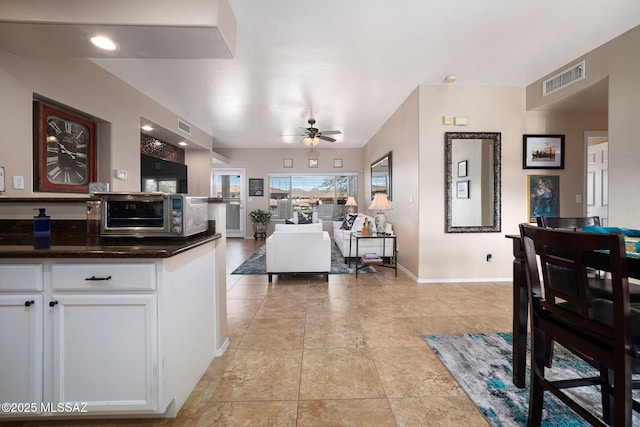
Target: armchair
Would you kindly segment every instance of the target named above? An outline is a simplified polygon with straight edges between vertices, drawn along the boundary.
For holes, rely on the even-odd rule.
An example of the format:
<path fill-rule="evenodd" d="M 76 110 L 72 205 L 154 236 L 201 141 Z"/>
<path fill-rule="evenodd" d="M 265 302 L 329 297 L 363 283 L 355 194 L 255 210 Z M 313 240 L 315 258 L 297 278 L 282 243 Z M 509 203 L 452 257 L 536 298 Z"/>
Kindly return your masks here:
<path fill-rule="evenodd" d="M 328 232 L 322 230 L 322 224 L 292 225 L 287 226 L 282 223 L 281 227 L 277 227 L 273 234 L 266 239 L 266 271 L 268 275 L 268 280 L 271 284 L 273 274 L 285 274 L 320 273 L 324 275 L 324 279 L 328 282 L 328 275 L 331 269 L 331 240 Z"/>

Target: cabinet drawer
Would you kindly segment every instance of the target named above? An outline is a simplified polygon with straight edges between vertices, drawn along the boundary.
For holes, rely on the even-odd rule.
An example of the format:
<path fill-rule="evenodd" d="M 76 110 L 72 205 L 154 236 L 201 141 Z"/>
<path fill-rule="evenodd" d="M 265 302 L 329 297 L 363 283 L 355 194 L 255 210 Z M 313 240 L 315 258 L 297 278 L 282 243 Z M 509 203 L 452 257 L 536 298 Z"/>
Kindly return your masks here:
<path fill-rule="evenodd" d="M 16 291 L 20 292 L 31 291 L 43 291 L 43 264 L 0 264 L 0 292 L 9 291 L 13 292 Z"/>
<path fill-rule="evenodd" d="M 154 290 L 156 286 L 155 263 L 97 263 L 93 264 L 52 264 L 52 290 L 57 291 L 118 291 L 122 290 L 143 291 Z"/>

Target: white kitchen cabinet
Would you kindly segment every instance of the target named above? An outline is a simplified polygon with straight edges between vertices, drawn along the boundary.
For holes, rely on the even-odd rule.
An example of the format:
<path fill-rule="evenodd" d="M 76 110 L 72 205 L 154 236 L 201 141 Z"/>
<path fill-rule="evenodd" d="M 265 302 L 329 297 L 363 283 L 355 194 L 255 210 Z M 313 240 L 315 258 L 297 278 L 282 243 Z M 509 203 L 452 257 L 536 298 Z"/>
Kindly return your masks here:
<path fill-rule="evenodd" d="M 38 294 L 8 294 L 0 293 L 0 341 L 1 345 L 0 356 L 0 375 L 2 386 L 0 386 L 0 402 L 31 402 L 38 403 L 38 409 L 42 397 L 43 333 L 43 296 Z"/>
<path fill-rule="evenodd" d="M 53 391 L 52 402 L 86 402 L 86 411 L 93 412 L 157 411 L 158 407 L 157 332 L 156 294 L 110 295 L 89 294 L 52 294 L 50 319 L 52 323 L 52 379 Z"/>
<path fill-rule="evenodd" d="M 216 354 L 223 354 L 229 342 L 226 333 L 225 299 L 216 292 L 216 240 L 165 258 L 102 259 L 88 258 L 41 259 L 39 263 L 17 259 L 0 261 L 0 369 L 0 401 L 35 404 L 43 412 L 11 415 L 0 413 L 0 420 L 16 417 L 115 418 L 143 416 L 172 417 L 176 415 Z M 84 413 L 56 411 L 56 404 L 61 403 L 80 403 Z M 227 290 L 222 282 L 222 292 Z"/>

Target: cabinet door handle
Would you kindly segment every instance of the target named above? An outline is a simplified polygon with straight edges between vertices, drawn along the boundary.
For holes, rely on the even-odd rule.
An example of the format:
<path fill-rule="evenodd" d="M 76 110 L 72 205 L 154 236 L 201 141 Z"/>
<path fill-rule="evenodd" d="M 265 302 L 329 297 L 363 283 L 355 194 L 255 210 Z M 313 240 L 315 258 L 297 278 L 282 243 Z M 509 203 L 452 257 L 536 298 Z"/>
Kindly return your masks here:
<path fill-rule="evenodd" d="M 53 307 L 58 304 L 58 301 L 56 300 L 52 301 L 50 301 L 49 304 L 50 307 Z"/>
<path fill-rule="evenodd" d="M 25 301 L 25 304 L 24 302 L 25 307 L 28 307 L 35 303 L 35 301 L 33 300 L 28 300 L 30 301 Z"/>
<path fill-rule="evenodd" d="M 113 277 L 109 275 L 109 276 L 104 277 L 100 277 L 92 276 L 84 279 L 87 281 L 106 281 L 111 279 Z"/>

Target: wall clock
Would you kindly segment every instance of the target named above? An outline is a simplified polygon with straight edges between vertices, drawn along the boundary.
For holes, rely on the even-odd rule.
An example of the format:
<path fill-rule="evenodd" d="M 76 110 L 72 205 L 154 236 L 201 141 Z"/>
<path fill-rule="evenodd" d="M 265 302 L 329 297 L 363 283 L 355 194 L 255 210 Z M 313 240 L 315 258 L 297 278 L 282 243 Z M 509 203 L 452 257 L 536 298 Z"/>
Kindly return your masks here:
<path fill-rule="evenodd" d="M 89 118 L 62 107 L 52 105 L 39 101 L 34 101 L 34 191 L 80 192 L 89 193 L 89 183 L 96 181 L 96 123 Z"/>

